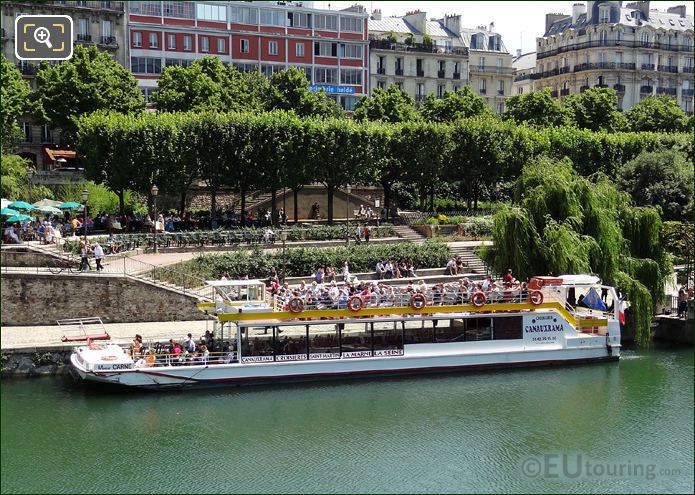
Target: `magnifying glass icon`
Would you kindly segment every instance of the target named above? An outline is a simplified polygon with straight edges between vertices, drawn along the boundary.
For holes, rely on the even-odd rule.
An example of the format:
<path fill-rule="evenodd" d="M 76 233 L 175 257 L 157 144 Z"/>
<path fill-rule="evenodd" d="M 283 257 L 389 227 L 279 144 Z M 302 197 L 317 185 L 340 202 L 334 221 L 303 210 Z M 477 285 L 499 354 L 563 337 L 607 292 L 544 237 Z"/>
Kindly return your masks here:
<path fill-rule="evenodd" d="M 45 45 L 50 49 L 52 49 L 52 44 L 50 41 L 50 32 L 47 28 L 43 27 L 38 27 L 34 32 L 34 38 L 37 43 L 47 44 Z"/>

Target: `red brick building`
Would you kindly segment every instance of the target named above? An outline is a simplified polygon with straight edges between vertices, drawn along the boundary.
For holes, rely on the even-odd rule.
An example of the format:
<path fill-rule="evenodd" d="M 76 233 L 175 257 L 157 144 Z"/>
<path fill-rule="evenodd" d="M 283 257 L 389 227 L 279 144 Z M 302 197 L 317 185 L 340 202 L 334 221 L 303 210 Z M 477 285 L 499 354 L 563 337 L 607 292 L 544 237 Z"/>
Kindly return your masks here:
<path fill-rule="evenodd" d="M 292 66 L 303 69 L 315 90 L 324 89 L 347 110 L 352 110 L 358 98 L 369 93 L 369 61 L 367 27 L 367 13 L 360 7 L 339 11 L 314 9 L 311 2 L 144 2 L 126 2 L 128 52 L 129 68 L 139 82 L 139 86 L 147 99 L 156 88 L 157 80 L 167 65 L 187 65 L 192 61 L 206 55 L 213 55 L 243 71 L 259 70 L 267 76 Z"/>

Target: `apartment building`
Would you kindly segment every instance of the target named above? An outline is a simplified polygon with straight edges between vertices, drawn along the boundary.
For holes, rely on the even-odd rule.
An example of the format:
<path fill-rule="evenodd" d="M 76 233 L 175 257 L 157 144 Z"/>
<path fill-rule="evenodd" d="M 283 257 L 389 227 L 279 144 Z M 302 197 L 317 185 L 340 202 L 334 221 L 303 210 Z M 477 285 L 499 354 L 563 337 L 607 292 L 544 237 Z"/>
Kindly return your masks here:
<path fill-rule="evenodd" d="M 536 80 L 534 76 L 536 69 L 536 52 L 522 54 L 521 50 L 517 50 L 517 54 L 512 61 L 513 72 L 512 95 L 527 94 L 536 90 Z"/>
<path fill-rule="evenodd" d="M 157 87 L 157 80 L 166 66 L 173 65 L 187 66 L 194 60 L 207 55 L 213 55 L 243 71 L 259 70 L 267 76 L 292 66 L 305 70 L 313 91 L 324 90 L 348 111 L 352 110 L 358 98 L 368 93 L 367 12 L 359 6 L 340 11 L 314 9 L 311 2 L 169 2 L 136 1 L 127 3 L 128 65 L 147 99 Z"/>
<path fill-rule="evenodd" d="M 125 65 L 124 35 L 125 31 L 124 10 L 124 1 L 72 1 L 24 2 L 4 1 L 0 7 L 2 14 L 2 52 L 6 58 L 16 64 L 23 76 L 32 88 L 36 88 L 35 79 L 39 67 L 38 62 L 18 61 L 15 56 L 15 42 L 14 23 L 17 16 L 22 14 L 45 15 L 70 15 L 74 23 L 75 44 L 93 45 L 110 54 L 120 63 Z M 19 120 L 19 124 L 23 134 L 18 153 L 31 161 L 41 171 L 55 168 L 63 164 L 72 165 L 75 158 L 75 152 L 61 142 L 60 132 L 47 125 L 39 125 L 27 114 Z"/>
<path fill-rule="evenodd" d="M 584 4 L 574 4 L 572 14 L 546 14 L 546 33 L 537 39 L 537 68 L 533 76 L 537 88 L 550 87 L 553 95 L 560 98 L 573 93 L 582 92 L 591 87 L 612 87 L 618 92 L 618 109 L 628 110 L 643 98 L 654 95 L 668 95 L 674 97 L 686 113 L 693 114 L 693 15 L 687 15 L 685 5 L 668 8 L 666 12 L 651 9 L 648 1 L 628 3 L 624 8 L 621 1 L 591 1 Z"/>

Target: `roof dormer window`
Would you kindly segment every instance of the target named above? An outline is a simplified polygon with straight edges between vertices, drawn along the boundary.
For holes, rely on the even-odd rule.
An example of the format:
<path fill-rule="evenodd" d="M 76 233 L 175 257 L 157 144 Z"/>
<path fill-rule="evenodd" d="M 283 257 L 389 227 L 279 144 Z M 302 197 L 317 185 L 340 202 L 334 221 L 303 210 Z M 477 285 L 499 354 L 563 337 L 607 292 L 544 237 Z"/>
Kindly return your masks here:
<path fill-rule="evenodd" d="M 608 5 L 600 5 L 599 8 L 599 23 L 609 23 L 610 21 L 610 6 Z"/>

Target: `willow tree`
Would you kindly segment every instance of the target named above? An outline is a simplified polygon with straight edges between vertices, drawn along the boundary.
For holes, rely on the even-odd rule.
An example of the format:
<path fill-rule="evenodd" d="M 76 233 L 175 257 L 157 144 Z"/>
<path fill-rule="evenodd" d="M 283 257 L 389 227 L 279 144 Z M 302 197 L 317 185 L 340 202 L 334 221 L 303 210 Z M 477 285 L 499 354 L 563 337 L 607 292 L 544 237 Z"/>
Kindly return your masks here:
<path fill-rule="evenodd" d="M 546 274 L 595 273 L 605 282 L 617 286 L 630 300 L 636 324 L 636 339 L 641 345 L 649 341 L 651 316 L 658 300 L 663 297 L 664 279 L 670 272 L 670 262 L 659 241 L 661 221 L 655 209 L 634 207 L 629 198 L 604 177 L 595 178 L 593 182 L 578 175 L 569 160 L 555 161 L 543 157 L 525 167 L 515 186 L 514 207 L 502 209 L 494 216 L 493 235 L 495 247 L 484 253 L 485 260 L 499 272 L 511 268 L 522 278 Z"/>

